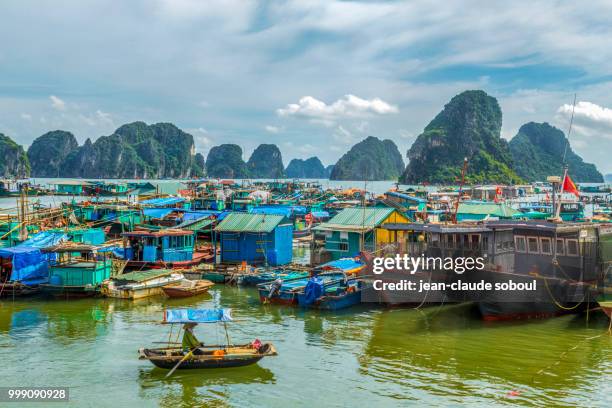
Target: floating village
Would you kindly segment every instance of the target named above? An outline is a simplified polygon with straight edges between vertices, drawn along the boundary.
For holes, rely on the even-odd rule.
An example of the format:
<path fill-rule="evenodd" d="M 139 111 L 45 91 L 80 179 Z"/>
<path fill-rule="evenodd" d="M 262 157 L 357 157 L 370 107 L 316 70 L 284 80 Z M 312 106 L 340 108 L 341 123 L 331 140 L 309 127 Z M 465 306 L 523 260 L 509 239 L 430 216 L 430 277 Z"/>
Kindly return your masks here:
<path fill-rule="evenodd" d="M 372 260 L 376 257 L 397 256 L 485 257 L 484 269 L 461 274 L 461 279 L 526 282 L 539 281 L 536 292 L 519 302 L 489 295 L 475 300 L 483 320 L 543 319 L 567 313 L 605 313 L 612 319 L 612 198 L 608 186 L 579 190 L 566 172 L 564 178 L 552 177 L 545 183 L 509 185 L 402 188 L 399 184 L 382 194 L 369 193 L 366 188 L 324 189 L 320 183 L 295 180 L 261 181 L 208 179 L 184 180 L 176 195 L 162 194 L 154 183 L 65 180 L 46 186 L 3 181 L 1 193 L 14 198 L 15 206 L 0 211 L 0 296 L 6 300 L 37 297 L 61 303 L 84 297 L 103 297 L 135 300 L 148 297 L 197 298 L 215 285 L 243 285 L 255 288 L 261 303 L 276 307 L 326 310 L 332 313 L 367 302 L 370 307 L 417 307 L 425 301 L 407 301 L 382 293 L 364 295 L 372 289 Z M 252 364 L 264 357 L 278 354 L 273 344 L 257 342 L 239 345 L 229 344 L 200 347 L 190 329 L 197 323 L 225 323 L 233 319 L 229 309 L 193 309 L 183 308 L 166 310 L 162 322 L 184 325 L 183 343 L 140 349 L 140 358 L 166 369 L 231 367 Z M 453 270 L 415 271 L 429 281 L 448 282 L 460 277 Z M 57 206 L 39 204 L 38 195 L 52 195 L 65 199 Z M 310 257 L 298 263 L 292 256 L 295 247 L 307 247 Z M 467 301 L 450 294 L 426 302 L 432 304 Z"/>

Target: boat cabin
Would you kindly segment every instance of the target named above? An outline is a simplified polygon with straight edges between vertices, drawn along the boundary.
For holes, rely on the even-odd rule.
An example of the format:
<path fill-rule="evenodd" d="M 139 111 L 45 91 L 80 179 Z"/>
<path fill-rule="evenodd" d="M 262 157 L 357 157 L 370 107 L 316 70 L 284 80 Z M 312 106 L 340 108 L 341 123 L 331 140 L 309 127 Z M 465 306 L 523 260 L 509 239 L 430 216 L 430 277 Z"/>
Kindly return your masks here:
<path fill-rule="evenodd" d="M 141 230 L 123 233 L 123 244 L 125 256 L 127 260 L 149 263 L 162 263 L 166 262 L 170 263 L 191 261 L 194 255 L 195 235 L 195 231 L 176 229 L 166 229 L 157 231 Z"/>
<path fill-rule="evenodd" d="M 110 255 L 110 248 L 77 243 L 68 242 L 41 249 L 41 252 L 55 255 L 50 257 L 49 266 L 49 280 L 42 290 L 56 293 L 75 292 L 96 292 L 103 281 L 110 278 L 112 261 Z"/>

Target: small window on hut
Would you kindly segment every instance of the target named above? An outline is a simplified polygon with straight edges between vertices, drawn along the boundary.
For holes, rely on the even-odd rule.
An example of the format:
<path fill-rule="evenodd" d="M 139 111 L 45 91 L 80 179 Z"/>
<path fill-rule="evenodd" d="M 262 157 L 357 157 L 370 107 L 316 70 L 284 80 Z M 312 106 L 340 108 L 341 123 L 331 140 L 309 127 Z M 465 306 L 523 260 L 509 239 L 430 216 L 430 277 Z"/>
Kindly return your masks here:
<path fill-rule="evenodd" d="M 527 238 L 528 242 L 528 252 L 531 253 L 538 253 L 539 251 L 538 238 L 536 237 L 529 237 Z"/>
<path fill-rule="evenodd" d="M 557 238 L 556 241 L 556 254 L 559 255 L 563 256 L 565 254 L 565 250 L 564 239 L 560 238 Z"/>
<path fill-rule="evenodd" d="M 346 242 L 340 242 L 339 245 L 339 250 L 344 252 L 348 251 L 348 243 Z"/>
<path fill-rule="evenodd" d="M 527 251 L 526 248 L 526 241 L 524 236 L 515 236 L 515 243 L 516 251 L 519 252 L 524 253 Z"/>
<path fill-rule="evenodd" d="M 541 253 L 547 255 L 552 255 L 552 243 L 551 238 L 542 237 L 541 239 L 540 237 L 540 243 Z"/>
<path fill-rule="evenodd" d="M 566 242 L 566 255 L 569 256 L 577 256 L 579 255 L 578 246 L 578 241 L 575 239 L 567 239 Z"/>

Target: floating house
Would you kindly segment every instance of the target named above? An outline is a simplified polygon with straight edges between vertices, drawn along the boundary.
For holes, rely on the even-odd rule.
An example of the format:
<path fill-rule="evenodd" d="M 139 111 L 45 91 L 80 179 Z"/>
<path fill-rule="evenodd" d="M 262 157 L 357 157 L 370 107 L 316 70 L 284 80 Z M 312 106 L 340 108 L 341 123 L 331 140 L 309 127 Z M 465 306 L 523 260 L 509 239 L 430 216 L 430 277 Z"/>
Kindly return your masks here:
<path fill-rule="evenodd" d="M 467 202 L 463 202 L 459 204 L 457 212 L 457 221 L 477 221 L 487 219 L 511 219 L 516 217 L 521 214 L 520 211 L 514 209 L 504 203 L 482 202 L 471 201 Z"/>
<path fill-rule="evenodd" d="M 218 233 L 221 249 L 221 263 L 237 263 L 246 262 L 250 264 L 265 264 L 275 266 L 289 263 L 292 259 L 292 246 L 293 226 L 290 220 L 282 215 L 231 213 L 226 216 L 214 230 Z"/>
<path fill-rule="evenodd" d="M 41 249 L 43 253 L 54 254 L 54 260 L 49 262 L 49 282 L 40 285 L 41 290 L 45 293 L 58 297 L 64 297 L 68 298 L 93 296 L 97 294 L 103 281 L 110 278 L 112 261 L 110 255 L 112 248 L 75 243 L 65 243 Z"/>
<path fill-rule="evenodd" d="M 208 251 L 199 251 L 195 250 L 195 232 L 190 230 L 174 229 L 167 229 L 157 231 L 141 230 L 123 233 L 122 236 L 124 239 L 123 245 L 124 251 L 123 256 L 128 262 L 126 266 L 129 268 L 187 268 L 198 264 L 204 261 L 212 259 L 212 254 Z"/>
<path fill-rule="evenodd" d="M 63 195 L 82 195 L 85 193 L 85 189 L 91 185 L 91 183 L 87 181 L 81 180 L 65 180 L 63 181 L 54 183 L 56 193 Z"/>
<path fill-rule="evenodd" d="M 357 256 L 361 250 L 372 252 L 380 245 L 393 242 L 394 236 L 381 226 L 387 223 L 409 223 L 408 218 L 396 209 L 387 207 L 364 207 L 360 208 L 345 208 L 327 222 L 314 227 L 314 231 L 323 233 L 325 242 L 324 248 L 331 256 L 331 260 Z"/>

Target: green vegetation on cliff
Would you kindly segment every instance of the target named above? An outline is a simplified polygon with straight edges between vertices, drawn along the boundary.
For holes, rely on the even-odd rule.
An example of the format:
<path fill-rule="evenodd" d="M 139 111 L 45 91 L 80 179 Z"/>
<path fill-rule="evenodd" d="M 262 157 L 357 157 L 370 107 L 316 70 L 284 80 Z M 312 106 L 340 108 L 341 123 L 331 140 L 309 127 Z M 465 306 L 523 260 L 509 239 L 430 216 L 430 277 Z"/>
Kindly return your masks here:
<path fill-rule="evenodd" d="M 376 137 L 370 136 L 353 146 L 347 153 L 342 156 L 334 166 L 331 172 L 330 180 L 396 180 L 402 173 L 404 169 L 404 163 L 397 147 L 393 141 L 389 140 L 382 141 Z"/>
<path fill-rule="evenodd" d="M 260 144 L 253 152 L 247 163 L 247 167 L 251 178 L 262 178 L 267 179 L 284 178 L 285 176 L 281 152 L 277 146 L 273 144 Z"/>
<path fill-rule="evenodd" d="M 516 136 L 510 141 L 509 145 L 514 161 L 514 167 L 518 175 L 529 181 L 545 181 L 547 176 L 563 174 L 563 157 L 567 139 L 562 131 L 546 123 L 537 123 L 531 122 L 521 126 Z M 603 176 L 593 164 L 586 163 L 568 146 L 566 157 L 569 173 L 572 179 L 577 182 L 604 182 Z"/>
<path fill-rule="evenodd" d="M 206 161 L 206 169 L 208 176 L 218 178 L 234 178 L 238 179 L 243 178 L 249 178 L 249 175 L 246 163 L 242 160 L 242 150 L 240 146 L 233 144 L 221 144 L 223 145 L 213 147 L 209 152 Z"/>
<path fill-rule="evenodd" d="M 34 174 L 38 176 L 59 177 L 110 178 L 180 178 L 203 175 L 203 166 L 196 160 L 193 136 L 168 123 L 160 123 L 149 125 L 143 122 L 135 122 L 119 127 L 112 135 L 99 137 L 94 143 L 88 138 L 82 147 L 75 147 L 76 141 L 71 133 L 59 131 L 50 132 L 35 140 L 28 152 L 34 160 Z"/>
<path fill-rule="evenodd" d="M 7 178 L 25 178 L 29 176 L 30 172 L 30 167 L 28 158 L 22 146 L 19 145 L 9 137 L 1 133 L 0 134 L 0 177 Z"/>
<path fill-rule="evenodd" d="M 35 140 L 29 148 L 27 153 L 30 163 L 32 177 L 60 177 L 65 174 L 63 166 L 66 158 L 79 148 L 78 143 L 75 137 L 72 133 L 60 130 L 57 130 L 46 133 Z"/>
<path fill-rule="evenodd" d="M 313 178 L 317 179 L 322 178 L 327 178 L 326 170 L 318 157 L 314 156 L 305 160 L 303 159 L 292 159 L 286 169 L 286 175 L 290 178 Z"/>
<path fill-rule="evenodd" d="M 431 183 L 454 183 L 459 179 L 464 159 L 468 159 L 468 170 L 466 180 L 471 183 L 514 183 L 522 181 L 512 168 L 513 161 L 507 142 L 500 137 L 502 118 L 502 112 L 496 99 L 479 90 L 466 91 L 452 98 L 444 108 L 427 126 L 408 151 L 409 162 L 400 180 L 407 184 L 426 182 Z"/>

